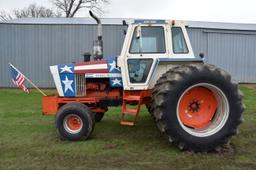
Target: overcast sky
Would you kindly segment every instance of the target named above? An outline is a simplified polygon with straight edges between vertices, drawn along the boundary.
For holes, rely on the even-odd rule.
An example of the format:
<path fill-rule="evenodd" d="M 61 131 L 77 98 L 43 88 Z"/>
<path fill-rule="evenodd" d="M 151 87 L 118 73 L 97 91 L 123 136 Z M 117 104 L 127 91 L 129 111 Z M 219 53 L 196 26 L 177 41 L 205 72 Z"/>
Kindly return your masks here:
<path fill-rule="evenodd" d="M 108 12 L 102 17 L 125 18 L 131 18 L 164 19 L 180 19 L 184 20 L 207 21 L 227 22 L 246 23 L 256 23 L 256 0 L 110 0 L 110 4 L 104 8 Z M 0 0 L 0 11 L 4 10 L 9 11 L 12 9 L 23 8 L 27 6 L 32 3 L 35 3 L 49 7 L 51 7 L 49 0 Z M 78 17 L 88 16 L 86 12 L 80 12 Z"/>

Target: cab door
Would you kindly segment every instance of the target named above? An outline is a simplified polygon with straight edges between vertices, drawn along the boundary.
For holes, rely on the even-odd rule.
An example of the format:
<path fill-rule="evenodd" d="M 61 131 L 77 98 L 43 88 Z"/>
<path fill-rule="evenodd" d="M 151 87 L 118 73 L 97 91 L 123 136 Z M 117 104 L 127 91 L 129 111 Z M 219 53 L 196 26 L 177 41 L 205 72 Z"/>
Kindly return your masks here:
<path fill-rule="evenodd" d="M 151 80 L 152 75 L 153 75 L 159 60 L 159 58 L 167 58 L 168 54 L 166 47 L 168 43 L 166 39 L 166 26 L 163 24 L 159 25 L 134 25 L 131 31 L 131 37 L 127 44 L 129 44 L 127 47 L 125 56 L 124 65 L 125 69 L 122 69 L 122 72 L 124 89 L 129 90 L 140 90 L 147 89 Z M 140 35 L 138 35 L 138 28 L 140 32 Z"/>

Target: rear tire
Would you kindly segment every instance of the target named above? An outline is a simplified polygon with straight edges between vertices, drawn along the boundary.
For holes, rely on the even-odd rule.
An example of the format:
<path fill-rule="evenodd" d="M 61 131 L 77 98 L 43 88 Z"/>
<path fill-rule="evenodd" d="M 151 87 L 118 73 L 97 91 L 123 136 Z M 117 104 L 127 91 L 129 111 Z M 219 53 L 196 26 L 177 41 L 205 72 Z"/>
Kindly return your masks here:
<path fill-rule="evenodd" d="M 61 107 L 57 113 L 56 118 L 56 127 L 59 134 L 62 139 L 73 140 L 88 139 L 92 133 L 94 128 L 95 123 L 94 116 L 90 110 L 86 105 L 79 103 L 68 103 Z"/>
<path fill-rule="evenodd" d="M 155 119 L 153 112 L 152 111 L 151 112 L 152 108 L 150 105 L 146 105 L 147 110 L 152 119 L 156 120 Z"/>
<path fill-rule="evenodd" d="M 152 100 L 151 112 L 156 119 L 157 125 L 161 132 L 167 135 L 168 139 L 181 149 L 197 151 L 208 151 L 213 150 L 222 145 L 228 143 L 231 136 L 237 133 L 238 126 L 242 121 L 242 113 L 244 109 L 242 101 L 242 96 L 237 84 L 233 83 L 229 74 L 226 72 L 212 65 L 196 64 L 189 65 L 182 65 L 173 67 L 158 80 L 153 91 Z"/>

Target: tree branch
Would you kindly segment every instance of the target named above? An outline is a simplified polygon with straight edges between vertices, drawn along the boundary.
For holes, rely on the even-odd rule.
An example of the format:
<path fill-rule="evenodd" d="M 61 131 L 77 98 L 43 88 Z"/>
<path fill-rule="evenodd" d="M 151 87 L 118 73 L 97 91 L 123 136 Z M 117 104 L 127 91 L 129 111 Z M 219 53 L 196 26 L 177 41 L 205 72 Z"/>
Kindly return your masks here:
<path fill-rule="evenodd" d="M 85 8 L 89 9 L 94 10 L 94 12 L 103 14 L 106 11 L 104 11 L 102 6 L 109 3 L 109 0 L 52 0 L 52 2 L 57 8 L 58 9 L 64 13 L 66 17 L 74 17 L 77 13 L 77 12 L 83 8 Z"/>

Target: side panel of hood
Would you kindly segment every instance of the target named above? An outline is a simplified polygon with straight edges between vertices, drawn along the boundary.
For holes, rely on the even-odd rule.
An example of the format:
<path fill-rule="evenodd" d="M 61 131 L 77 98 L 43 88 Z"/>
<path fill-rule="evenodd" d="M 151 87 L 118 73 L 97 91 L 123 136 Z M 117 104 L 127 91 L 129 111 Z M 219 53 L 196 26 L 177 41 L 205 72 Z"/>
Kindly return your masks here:
<path fill-rule="evenodd" d="M 76 92 L 76 86 L 74 70 L 74 64 L 68 64 L 66 65 L 59 65 L 51 66 L 50 69 L 54 79 L 55 84 L 59 94 L 59 96 L 64 96 L 71 97 L 75 96 Z"/>
<path fill-rule="evenodd" d="M 115 88 L 118 87 L 122 87 L 122 80 L 121 73 L 120 69 L 116 67 L 116 58 L 112 57 L 110 57 L 106 59 L 108 60 L 93 61 L 89 62 L 84 62 L 73 64 L 60 65 L 50 66 L 51 73 L 52 73 L 57 90 L 58 90 L 59 96 L 71 97 L 75 97 L 76 95 L 76 76 L 83 74 L 85 78 L 109 78 L 109 82 L 111 87 Z"/>

